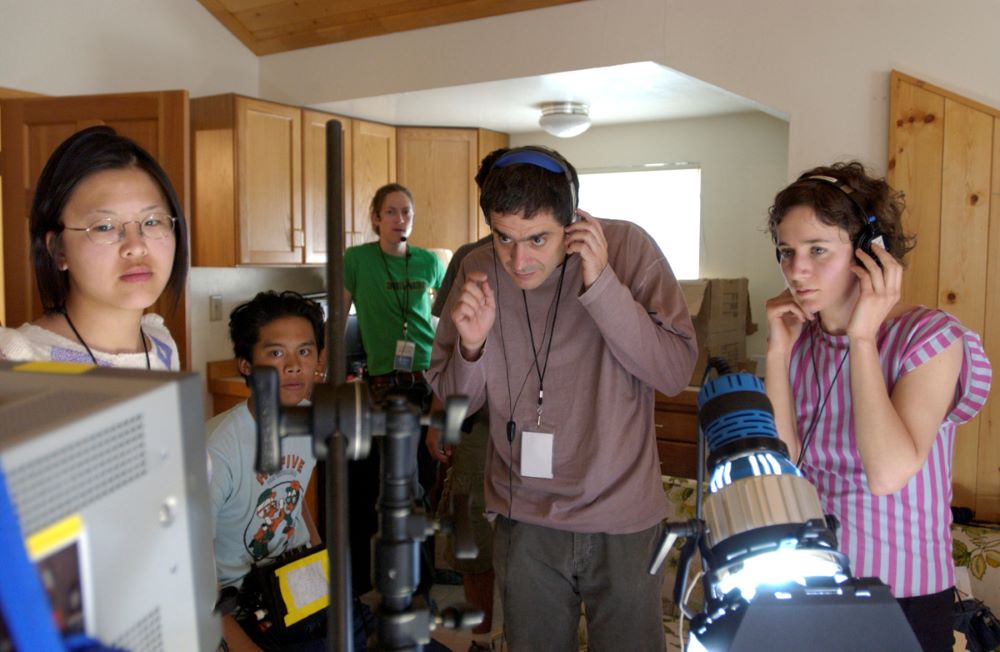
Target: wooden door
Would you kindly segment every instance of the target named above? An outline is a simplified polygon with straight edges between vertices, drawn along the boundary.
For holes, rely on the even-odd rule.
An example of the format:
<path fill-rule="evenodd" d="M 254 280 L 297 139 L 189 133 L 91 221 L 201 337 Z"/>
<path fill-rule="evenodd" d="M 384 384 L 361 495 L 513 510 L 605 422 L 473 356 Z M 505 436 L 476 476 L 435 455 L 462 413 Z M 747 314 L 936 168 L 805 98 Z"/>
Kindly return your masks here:
<path fill-rule="evenodd" d="M 476 129 L 418 128 L 397 128 L 398 156 L 398 175 L 400 182 L 411 190 L 414 196 L 415 216 L 411 240 L 415 245 L 427 248 L 446 248 L 454 251 L 461 245 L 478 239 L 478 194 L 474 179 L 478 164 L 478 138 Z"/>
<path fill-rule="evenodd" d="M 4 295 L 3 252 L 3 231 L 0 227 L 0 325 L 6 325 L 5 308 L 6 303 Z M 40 94 L 2 87 L 0 87 L 0 100 L 6 99 L 30 97 L 43 97 Z M 0 130 L 0 157 L 2 157 L 3 148 L 2 139 L 2 130 Z M 0 165 L 0 189 L 2 189 L 2 165 Z M 0 203 L 0 224 L 2 224 L 2 203 Z M 0 124 L 2 124 L 2 109 L 0 109 Z"/>
<path fill-rule="evenodd" d="M 388 125 L 358 120 L 352 122 L 352 136 L 353 146 L 352 157 L 353 176 L 351 185 L 353 198 L 352 241 L 355 245 L 377 240 L 369 215 L 369 208 L 372 197 L 379 187 L 396 180 L 397 159 L 396 128 Z"/>
<path fill-rule="evenodd" d="M 481 163 L 484 158 L 490 153 L 497 149 L 509 147 L 509 134 L 482 129 L 478 129 L 478 162 Z M 482 238 L 491 232 L 486 222 L 481 210 L 478 205 L 479 192 L 477 187 L 477 237 Z"/>
<path fill-rule="evenodd" d="M 238 208 L 240 227 L 240 264 L 290 264 L 303 262 L 304 238 L 302 215 L 301 144 L 302 140 L 301 109 L 237 96 L 236 107 Z"/>
<path fill-rule="evenodd" d="M 1000 141 L 1000 111 L 894 71 L 891 76 L 888 181 L 895 189 L 905 192 L 904 230 L 917 236 L 917 247 L 909 254 L 903 284 L 903 300 L 949 311 L 982 337 L 987 355 L 997 369 L 1000 364 L 1000 201 Z M 953 458 L 953 505 L 972 507 L 980 520 L 1000 519 L 1000 427 L 991 416 L 996 401 L 990 400 L 978 417 L 959 428 Z"/>
<path fill-rule="evenodd" d="M 329 120 L 336 119 L 341 123 L 342 131 L 343 204 L 345 246 L 351 246 L 353 234 L 351 184 L 352 179 L 351 160 L 352 147 L 351 132 L 351 119 L 311 110 L 303 110 L 303 165 L 302 169 L 303 189 L 303 205 L 305 232 L 305 263 L 326 263 L 327 253 L 326 156 L 326 125 Z"/>
<path fill-rule="evenodd" d="M 188 97 L 186 91 L 158 92 L 84 96 L 32 98 L 3 100 L 2 107 L 3 177 L 3 223 L 4 277 L 7 324 L 14 326 L 40 317 L 42 312 L 29 255 L 28 216 L 37 180 L 48 158 L 57 146 L 76 131 L 91 126 L 104 124 L 133 139 L 151 153 L 165 170 L 174 185 L 186 215 L 190 215 L 188 203 L 189 179 Z M 162 315 L 178 345 L 181 368 L 190 366 L 187 297 L 186 288 L 175 311 L 164 297 L 150 309 Z"/>

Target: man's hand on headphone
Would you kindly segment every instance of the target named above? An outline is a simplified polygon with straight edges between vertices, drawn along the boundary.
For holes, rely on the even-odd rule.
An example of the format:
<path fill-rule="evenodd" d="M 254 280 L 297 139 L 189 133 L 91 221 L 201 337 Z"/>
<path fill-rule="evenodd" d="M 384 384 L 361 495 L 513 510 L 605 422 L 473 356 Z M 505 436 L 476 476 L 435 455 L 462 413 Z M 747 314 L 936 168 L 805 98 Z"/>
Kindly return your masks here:
<path fill-rule="evenodd" d="M 482 272 L 470 272 L 467 276 L 461 292 L 453 307 L 451 315 L 460 339 L 460 346 L 464 359 L 471 361 L 478 359 L 482 351 L 486 338 L 492 327 L 496 316 L 496 303 L 494 294 L 488 283 L 486 274 Z"/>
<path fill-rule="evenodd" d="M 590 288 L 604 270 L 608 263 L 608 254 L 607 243 L 600 222 L 587 212 L 581 209 L 575 211 L 580 218 L 565 228 L 565 234 L 566 252 L 579 254 L 581 258 L 581 263 L 584 291 Z"/>

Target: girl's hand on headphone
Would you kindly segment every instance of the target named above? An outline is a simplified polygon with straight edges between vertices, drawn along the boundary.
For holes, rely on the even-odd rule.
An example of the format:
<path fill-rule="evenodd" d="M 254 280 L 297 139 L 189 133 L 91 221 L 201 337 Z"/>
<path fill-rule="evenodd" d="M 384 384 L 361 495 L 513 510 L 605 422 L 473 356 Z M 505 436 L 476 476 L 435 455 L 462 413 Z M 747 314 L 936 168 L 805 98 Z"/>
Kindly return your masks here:
<path fill-rule="evenodd" d="M 870 247 L 879 261 L 858 248 L 855 253 L 864 266 L 852 265 L 851 270 L 859 279 L 859 297 L 847 327 L 847 333 L 850 339 L 874 341 L 881 325 L 901 298 L 902 266 L 887 250 L 876 243 Z"/>
<path fill-rule="evenodd" d="M 805 323 L 812 320 L 812 315 L 805 311 L 795 300 L 790 290 L 786 289 L 779 295 L 770 299 L 766 302 L 765 309 L 769 327 L 768 352 L 786 355 L 791 351 L 792 346 L 799 336 Z"/>
<path fill-rule="evenodd" d="M 577 208 L 578 219 L 565 228 L 565 243 L 567 255 L 575 253 L 580 255 L 584 291 L 590 288 L 604 270 L 608 263 L 608 255 L 607 242 L 599 221 L 585 211 Z"/>
<path fill-rule="evenodd" d="M 460 345 L 463 357 L 470 361 L 478 359 L 496 317 L 496 307 L 495 296 L 487 280 L 486 274 L 482 272 L 470 272 L 467 276 L 461 292 L 453 307 L 451 315 L 460 339 Z"/>

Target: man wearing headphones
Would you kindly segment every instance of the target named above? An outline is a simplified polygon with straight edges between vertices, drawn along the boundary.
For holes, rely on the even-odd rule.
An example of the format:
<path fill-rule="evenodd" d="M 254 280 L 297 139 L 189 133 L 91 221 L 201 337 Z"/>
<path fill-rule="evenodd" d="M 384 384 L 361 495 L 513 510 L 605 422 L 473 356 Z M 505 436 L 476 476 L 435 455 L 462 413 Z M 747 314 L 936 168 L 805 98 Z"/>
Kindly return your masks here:
<path fill-rule="evenodd" d="M 495 522 L 494 565 L 503 600 L 505 636 L 512 650 L 577 650 L 581 601 L 585 608 L 591 649 L 663 650 L 660 597 L 662 575 L 651 576 L 645 571 L 656 545 L 666 507 L 660 476 L 653 421 L 654 389 L 674 395 L 686 386 L 697 357 L 694 330 L 679 286 L 663 254 L 645 231 L 628 222 L 598 219 L 575 207 L 578 184 L 575 170 L 557 151 L 527 146 L 484 159 L 481 205 L 493 233 L 492 243 L 478 248 L 465 258 L 439 324 L 428 375 L 437 395 L 468 394 L 471 412 L 488 403 L 491 419 L 485 474 L 486 512 Z"/>

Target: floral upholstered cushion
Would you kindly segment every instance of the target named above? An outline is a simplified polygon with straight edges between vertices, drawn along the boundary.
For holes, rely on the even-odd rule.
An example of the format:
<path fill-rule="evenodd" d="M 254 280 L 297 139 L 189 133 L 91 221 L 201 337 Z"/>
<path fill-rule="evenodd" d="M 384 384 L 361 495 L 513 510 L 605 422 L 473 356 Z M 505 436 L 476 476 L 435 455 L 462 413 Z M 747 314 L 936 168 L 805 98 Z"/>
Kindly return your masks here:
<path fill-rule="evenodd" d="M 1000 614 L 1000 526 L 977 526 L 952 524 L 953 544 L 953 557 L 956 567 L 966 567 L 970 576 L 972 595 L 987 605 L 994 614 Z"/>
<path fill-rule="evenodd" d="M 664 630 L 668 652 L 679 652 L 682 648 L 680 642 L 681 635 L 679 631 L 681 627 L 680 611 L 673 599 L 673 594 L 680 556 L 680 551 L 685 539 L 680 537 L 671 549 L 664 562 L 665 571 L 663 588 L 661 596 Z M 666 518 L 667 522 L 683 522 L 695 518 L 696 497 L 695 492 L 697 484 L 695 480 L 670 476 L 662 476 L 663 486 L 667 499 L 668 505 Z M 703 601 L 701 588 L 699 584 L 694 588 L 688 602 L 689 607 L 695 610 L 699 610 Z M 701 563 L 697 554 L 692 561 L 689 577 L 693 578 Z M 683 635 L 686 644 L 688 623 L 685 619 L 683 623 Z"/>

